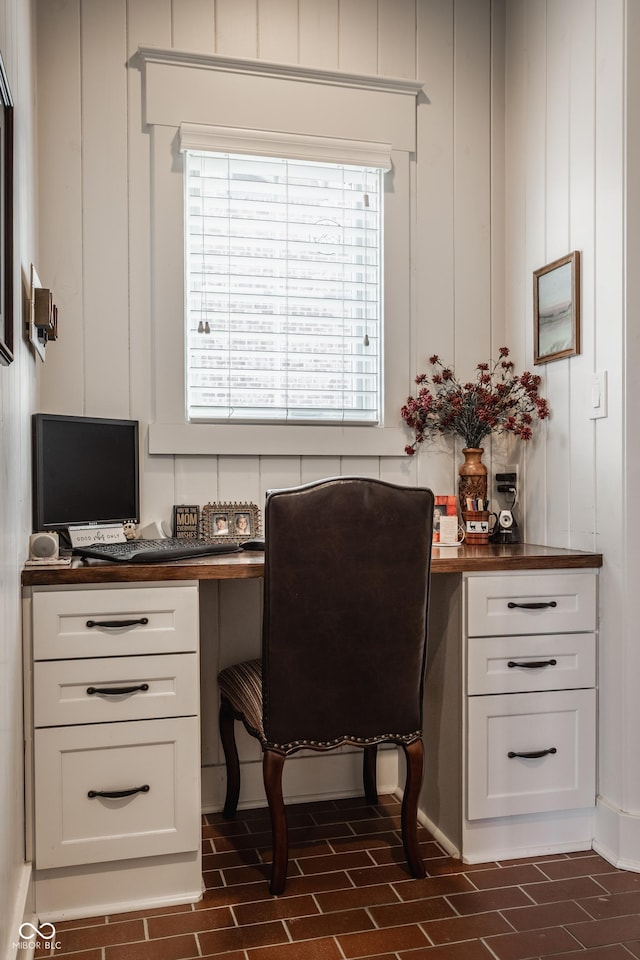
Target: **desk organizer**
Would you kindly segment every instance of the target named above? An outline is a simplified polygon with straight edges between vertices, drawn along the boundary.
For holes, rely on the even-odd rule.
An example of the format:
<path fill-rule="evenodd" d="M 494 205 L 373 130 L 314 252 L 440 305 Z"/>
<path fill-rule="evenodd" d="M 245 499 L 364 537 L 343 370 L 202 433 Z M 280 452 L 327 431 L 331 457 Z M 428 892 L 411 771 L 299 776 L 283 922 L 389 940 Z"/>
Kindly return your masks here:
<path fill-rule="evenodd" d="M 464 526 L 466 543 L 470 545 L 484 545 L 489 543 L 489 523 L 490 511 L 463 511 L 462 514 Z"/>

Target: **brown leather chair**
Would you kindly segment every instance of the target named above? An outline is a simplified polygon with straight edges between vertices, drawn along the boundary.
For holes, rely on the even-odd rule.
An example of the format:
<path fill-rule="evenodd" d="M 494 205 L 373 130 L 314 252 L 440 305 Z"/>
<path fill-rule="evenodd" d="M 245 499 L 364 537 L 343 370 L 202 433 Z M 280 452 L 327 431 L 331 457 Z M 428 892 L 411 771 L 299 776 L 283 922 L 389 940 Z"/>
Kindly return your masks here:
<path fill-rule="evenodd" d="M 280 894 L 285 887 L 288 858 L 288 832 L 282 792 L 282 771 L 285 758 L 300 749 L 329 750 L 345 743 L 364 748 L 364 790 L 369 803 L 377 802 L 375 765 L 377 745 L 389 741 L 404 748 L 407 772 L 402 808 L 402 841 L 410 872 L 418 878 L 426 875 L 417 840 L 417 803 L 423 774 L 422 708 L 432 536 L 433 492 L 371 479 L 343 477 L 267 493 L 265 511 L 265 566 L 262 658 L 230 667 L 220 672 L 220 732 L 227 765 L 227 790 L 224 817 L 235 816 L 240 790 L 240 770 L 233 725 L 238 718 L 262 744 L 264 784 L 272 823 L 273 855 L 271 893 Z"/>

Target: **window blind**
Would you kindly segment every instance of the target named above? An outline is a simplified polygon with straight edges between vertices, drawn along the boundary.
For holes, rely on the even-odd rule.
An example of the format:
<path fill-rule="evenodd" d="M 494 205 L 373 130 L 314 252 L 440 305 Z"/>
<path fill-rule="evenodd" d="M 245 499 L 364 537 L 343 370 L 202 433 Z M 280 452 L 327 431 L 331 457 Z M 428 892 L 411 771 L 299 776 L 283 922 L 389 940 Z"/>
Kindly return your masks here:
<path fill-rule="evenodd" d="M 189 420 L 207 420 L 379 423 L 381 418 L 382 287 L 382 168 L 187 149 L 185 156 L 187 403 Z"/>

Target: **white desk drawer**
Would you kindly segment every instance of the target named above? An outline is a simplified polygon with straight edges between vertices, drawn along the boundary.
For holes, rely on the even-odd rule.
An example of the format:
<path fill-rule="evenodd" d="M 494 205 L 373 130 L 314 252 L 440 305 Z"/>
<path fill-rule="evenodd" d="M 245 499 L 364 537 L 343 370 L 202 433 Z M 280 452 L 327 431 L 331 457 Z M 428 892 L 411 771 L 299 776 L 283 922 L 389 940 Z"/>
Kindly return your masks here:
<path fill-rule="evenodd" d="M 198 632 L 198 593 L 196 585 L 164 583 L 153 585 L 107 588 L 103 585 L 97 588 L 34 588 L 32 605 L 33 617 L 34 659 L 39 660 L 117 656 L 153 653 L 171 653 L 197 650 Z"/>
<path fill-rule="evenodd" d="M 105 658 L 64 661 L 41 661 L 34 664 L 34 722 L 36 727 L 84 723 L 93 723 L 197 715 L 199 702 L 198 657 L 196 653 L 161 656 Z"/>
<path fill-rule="evenodd" d="M 468 698 L 468 761 L 467 818 L 471 820 L 589 807 L 595 803 L 595 690 L 574 690 Z"/>
<path fill-rule="evenodd" d="M 504 635 L 579 632 L 590 632 L 596 630 L 596 575 L 590 572 L 512 576 L 467 577 L 467 611 L 469 636 L 495 636 Z"/>
<path fill-rule="evenodd" d="M 161 855 L 200 849 L 200 766 L 198 718 L 172 719 L 40 729 L 35 731 L 35 766 L 39 782 L 35 805 L 35 864 L 37 869 Z M 122 797 L 89 796 L 91 792 L 138 791 Z"/>
<path fill-rule="evenodd" d="M 573 634 L 497 637 L 473 637 L 468 640 L 467 670 L 467 691 L 469 695 L 494 694 L 593 687 L 595 683 L 595 634 Z"/>

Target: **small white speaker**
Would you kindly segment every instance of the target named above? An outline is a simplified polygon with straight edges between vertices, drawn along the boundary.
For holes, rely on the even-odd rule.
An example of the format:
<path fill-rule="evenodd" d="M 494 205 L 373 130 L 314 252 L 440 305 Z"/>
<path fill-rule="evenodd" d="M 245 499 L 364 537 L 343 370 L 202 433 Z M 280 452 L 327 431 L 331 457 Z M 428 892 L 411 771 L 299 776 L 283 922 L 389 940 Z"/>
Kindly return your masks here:
<path fill-rule="evenodd" d="M 39 532 L 31 535 L 29 541 L 29 557 L 33 560 L 53 560 L 58 558 L 59 554 L 59 537 L 57 532 Z"/>

